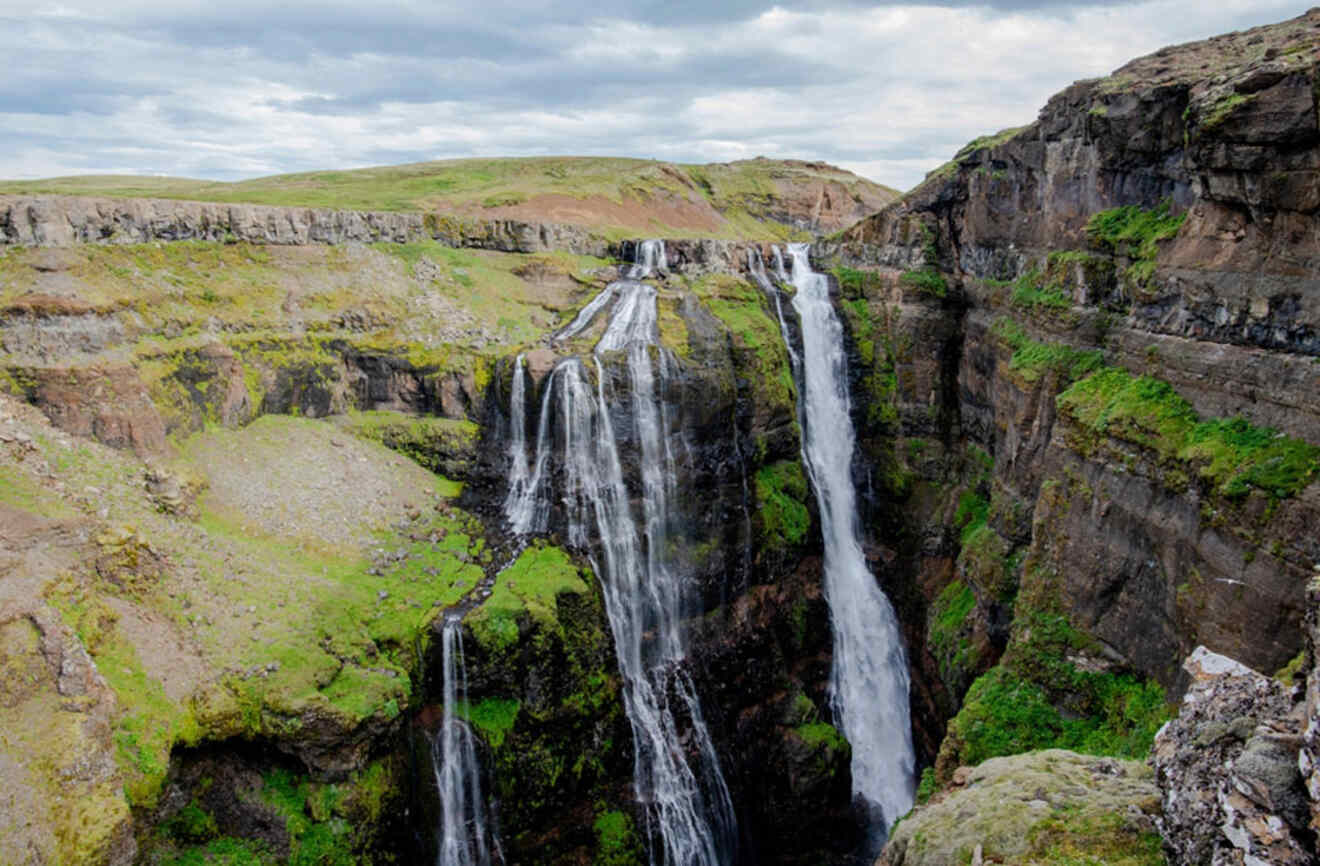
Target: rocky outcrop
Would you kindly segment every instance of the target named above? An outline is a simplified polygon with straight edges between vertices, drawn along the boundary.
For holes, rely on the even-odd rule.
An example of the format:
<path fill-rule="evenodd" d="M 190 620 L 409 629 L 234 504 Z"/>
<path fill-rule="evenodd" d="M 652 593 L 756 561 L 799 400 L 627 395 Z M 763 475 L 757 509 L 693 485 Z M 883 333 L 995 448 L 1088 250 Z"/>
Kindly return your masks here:
<path fill-rule="evenodd" d="M 1290 689 L 1226 657 L 1198 648 L 1184 663 L 1191 680 L 1180 714 L 1157 735 L 1152 757 L 1164 805 L 1158 822 L 1164 841 L 1178 863 L 1314 864 L 1315 836 L 1309 826 L 1311 805 L 1297 764 L 1304 723 L 1302 709 Z"/>
<path fill-rule="evenodd" d="M 159 241 L 197 240 L 282 245 L 406 242 L 432 238 L 453 246 L 527 253 L 556 250 L 603 257 L 610 250 L 607 241 L 586 229 L 562 224 L 470 219 L 434 213 L 357 211 L 180 201 L 161 199 L 117 199 L 68 196 L 24 196 L 0 195 L 0 244 L 36 246 L 65 246 L 81 243 L 145 243 Z"/>
<path fill-rule="evenodd" d="M 1158 812 L 1158 795 L 1150 769 L 1137 762 L 1095 757 L 1062 750 L 1048 750 L 1036 753 L 991 759 L 975 767 L 960 768 L 952 788 L 911 812 L 894 830 L 875 866 L 940 866 L 961 862 L 1053 862 L 1063 851 L 1082 856 L 1086 862 L 1160 863 L 1158 837 L 1153 833 L 1152 816 Z"/>
<path fill-rule="evenodd" d="M 1307 639 L 1307 651 L 1302 661 L 1310 663 L 1312 673 L 1307 677 L 1305 705 L 1305 726 L 1302 743 L 1298 759 L 1298 765 L 1311 801 L 1309 829 L 1314 833 L 1320 833 L 1320 671 L 1317 667 L 1317 662 L 1320 658 L 1320 568 L 1308 588 Z"/>

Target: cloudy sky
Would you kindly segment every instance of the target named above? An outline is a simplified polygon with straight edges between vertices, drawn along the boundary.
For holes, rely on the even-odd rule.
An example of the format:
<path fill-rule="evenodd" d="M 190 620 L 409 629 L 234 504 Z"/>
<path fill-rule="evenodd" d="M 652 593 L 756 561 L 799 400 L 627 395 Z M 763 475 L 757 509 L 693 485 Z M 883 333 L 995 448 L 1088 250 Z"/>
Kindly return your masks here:
<path fill-rule="evenodd" d="M 1149 0 L 1145 2 L 1053 2 L 1049 0 L 992 0 L 924 5 L 818 0 L 771 5 L 753 0 L 576 0 L 553 5 L 525 0 L 461 3 L 394 0 L 307 3 L 302 0 L 139 0 L 39 2 L 0 0 L 0 51 L 10 59 L 0 81 L 0 178 L 102 173 L 164 174 L 230 180 L 276 173 L 470 156 L 565 154 L 625 155 L 685 162 L 723 161 L 759 155 L 827 160 L 905 190 L 974 136 L 1029 122 L 1049 95 L 1077 79 L 1106 74 L 1127 60 L 1169 44 L 1294 17 L 1315 0 Z"/>

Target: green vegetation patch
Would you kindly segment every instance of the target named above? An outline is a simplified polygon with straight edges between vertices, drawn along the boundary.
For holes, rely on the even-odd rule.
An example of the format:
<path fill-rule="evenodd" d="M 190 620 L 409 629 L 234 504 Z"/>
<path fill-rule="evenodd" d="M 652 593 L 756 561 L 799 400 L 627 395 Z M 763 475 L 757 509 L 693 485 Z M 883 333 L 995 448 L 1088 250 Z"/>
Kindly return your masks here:
<path fill-rule="evenodd" d="M 949 737 L 956 745 L 959 764 L 975 765 L 989 758 L 1049 748 L 1064 748 L 1085 753 L 1134 758 L 1144 757 L 1169 713 L 1163 690 L 1154 682 L 1142 682 L 1131 676 L 1083 672 L 1071 667 L 1068 679 L 1085 689 L 1084 699 L 1066 715 L 1051 700 L 1044 688 L 1001 663 L 976 680 L 967 694 L 963 707 L 949 725 Z M 1076 716 L 1078 710 L 1091 712 Z"/>
<path fill-rule="evenodd" d="M 833 725 L 823 722 L 813 722 L 794 727 L 795 732 L 811 749 L 825 749 L 831 751 L 847 750 L 851 747 L 848 742 Z"/>
<path fill-rule="evenodd" d="M 1200 420 L 1190 404 L 1167 383 L 1147 376 L 1135 377 L 1123 369 L 1106 368 L 1072 385 L 1056 399 L 1060 412 L 1096 435 L 1114 436 L 1150 449 L 1163 461 L 1181 461 L 1195 466 L 1197 475 L 1221 495 L 1231 499 L 1242 498 L 1255 488 L 1274 498 L 1287 498 L 1312 483 L 1320 466 L 1320 447 L 1284 435 L 1271 428 L 1259 428 L 1240 418 Z"/>
<path fill-rule="evenodd" d="M 1104 366 L 1104 356 L 1101 350 L 1083 350 L 1062 344 L 1041 342 L 1032 338 L 1020 324 L 1007 318 L 999 318 L 992 327 L 991 333 L 1013 350 L 1008 369 L 1027 383 L 1035 383 L 1048 373 L 1056 375 L 1064 382 L 1076 380 Z"/>
<path fill-rule="evenodd" d="M 597 840 L 596 853 L 593 863 L 599 866 L 637 866 L 642 862 L 640 840 L 637 834 L 631 817 L 622 811 L 614 810 L 598 813 L 593 825 Z"/>
<path fill-rule="evenodd" d="M 405 455 L 434 472 L 454 475 L 455 464 L 465 465 L 473 459 L 480 431 L 478 425 L 470 421 L 428 416 L 415 416 L 393 411 L 362 411 L 350 413 L 340 421 L 346 430 L 362 438 L 378 442 Z"/>
<path fill-rule="evenodd" d="M 807 480 L 800 460 L 781 461 L 762 467 L 755 476 L 755 484 L 766 541 L 781 548 L 798 546 L 803 543 L 810 528 L 810 514 L 806 504 L 809 494 Z"/>
<path fill-rule="evenodd" d="M 478 641 L 489 647 L 506 649 L 517 643 L 521 632 L 519 621 L 526 615 L 544 628 L 558 630 L 563 628 L 558 619 L 558 597 L 561 593 L 584 594 L 590 590 L 583 573 L 563 549 L 545 543 L 538 539 L 521 552 L 518 558 L 498 575 L 491 596 L 466 619 Z"/>
<path fill-rule="evenodd" d="M 1176 236 L 1186 218 L 1187 213 L 1173 214 L 1171 202 L 1167 200 L 1151 210 L 1134 206 L 1125 206 L 1096 213 L 1089 220 L 1086 229 L 1087 235 L 1092 244 L 1127 257 L 1133 260 L 1125 274 L 1128 281 L 1139 288 L 1145 287 L 1153 274 L 1160 243 Z"/>
<path fill-rule="evenodd" d="M 927 639 L 929 647 L 939 663 L 942 680 L 947 684 L 957 682 L 965 672 L 973 671 L 979 660 L 979 654 L 970 639 L 970 618 L 976 606 L 976 598 L 971 588 L 961 580 L 954 580 L 937 597 L 930 610 Z"/>
<path fill-rule="evenodd" d="M 353 850 L 353 827 L 341 816 L 333 814 L 341 795 L 336 786 L 313 783 L 282 768 L 276 768 L 264 775 L 260 797 L 284 819 L 290 842 L 289 866 L 355 866 L 359 861 Z"/>
<path fill-rule="evenodd" d="M 502 745 L 506 736 L 513 728 L 516 723 L 521 707 L 521 702 L 516 699 L 487 698 L 475 703 L 461 702 L 454 712 L 474 726 L 490 746 L 497 749 Z"/>
<path fill-rule="evenodd" d="M 920 293 L 935 298 L 945 298 L 948 291 L 948 284 L 942 274 L 932 266 L 927 266 L 922 268 L 905 271 L 900 277 L 900 284 L 914 289 Z"/>
<path fill-rule="evenodd" d="M 115 693 L 118 707 L 112 732 L 116 761 L 125 777 L 124 791 L 133 807 L 154 808 L 168 772 L 171 751 L 176 743 L 195 744 L 202 732 L 191 712 L 168 697 L 159 681 L 147 673 L 135 648 L 116 626 L 117 617 L 96 592 L 65 578 L 47 588 L 47 600 L 54 605 L 96 662 L 98 669 Z"/>
<path fill-rule="evenodd" d="M 1121 814 L 1114 812 L 1099 813 L 1074 806 L 1063 806 L 1029 829 L 1028 836 L 1029 846 L 1024 862 L 1033 866 L 1164 866 L 1166 861 L 1159 833 L 1139 830 Z"/>
<path fill-rule="evenodd" d="M 1004 129 L 996 133 L 975 138 L 958 150 L 953 159 L 928 173 L 921 185 L 932 182 L 944 182 L 956 176 L 960 167 L 969 161 L 972 156 L 978 152 L 1005 144 L 1027 129 L 1029 127 L 1023 126 Z"/>
<path fill-rule="evenodd" d="M 1066 309 L 1072 306 L 1072 299 L 1064 293 L 1063 286 L 1060 282 L 1054 281 L 1047 282 L 1045 277 L 1039 269 L 1033 268 L 1026 271 L 1013 283 L 1010 299 L 1014 305 L 1029 308 L 1043 308 Z"/>
<path fill-rule="evenodd" d="M 767 308 L 767 302 L 759 288 L 741 279 L 726 274 L 714 274 L 693 282 L 691 289 L 732 334 L 736 349 L 735 362 L 738 375 L 747 381 L 757 393 L 757 402 L 765 405 L 782 407 L 791 415 L 795 408 L 796 391 L 788 356 L 778 321 Z"/>
<path fill-rule="evenodd" d="M 235 838 L 227 836 L 212 840 L 201 846 L 193 847 L 166 857 L 162 860 L 163 866 L 266 866 L 281 862 L 268 847 L 259 842 Z"/>
<path fill-rule="evenodd" d="M 890 431 L 896 430 L 899 422 L 899 385 L 897 372 L 898 348 L 890 335 L 887 308 L 864 297 L 843 300 L 839 308 L 848 326 L 862 368 L 858 383 L 868 396 L 864 402 L 867 424 L 879 430 Z M 906 484 L 895 475 L 895 491 L 901 497 Z"/>

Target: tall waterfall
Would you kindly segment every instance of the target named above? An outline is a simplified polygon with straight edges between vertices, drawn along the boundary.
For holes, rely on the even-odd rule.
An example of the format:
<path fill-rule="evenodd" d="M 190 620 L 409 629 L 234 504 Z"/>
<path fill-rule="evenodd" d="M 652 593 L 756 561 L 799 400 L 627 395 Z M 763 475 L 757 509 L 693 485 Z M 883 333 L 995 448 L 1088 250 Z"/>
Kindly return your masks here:
<path fill-rule="evenodd" d="M 457 716 L 456 711 L 460 701 L 466 701 L 466 672 L 461 634 L 461 616 L 445 618 L 442 633 L 443 686 L 443 715 L 441 729 L 431 740 L 432 766 L 441 805 L 440 839 L 437 866 L 492 866 L 492 847 L 498 852 L 498 846 L 488 825 L 473 733 L 467 723 Z"/>
<path fill-rule="evenodd" d="M 735 856 L 736 826 L 731 799 L 685 663 L 686 649 L 680 621 L 689 595 L 688 577 L 672 561 L 670 538 L 678 480 L 664 392 L 677 363 L 659 343 L 655 288 L 640 281 L 665 262 L 663 243 L 649 240 L 639 248 L 638 263 L 597 297 L 615 301 L 609 322 L 587 365 L 576 357 L 559 362 L 544 385 L 534 461 L 523 493 L 506 501 L 505 514 L 516 533 L 545 530 L 551 500 L 562 504 L 570 544 L 592 551 L 592 563 L 600 577 L 624 686 L 624 703 L 633 734 L 635 791 L 662 843 L 650 860 L 670 866 L 727 866 Z M 634 513 L 610 410 L 628 419 L 638 453 L 640 513 Z M 620 353 L 626 378 L 627 402 L 611 398 Z M 546 488 L 557 485 L 553 499 Z"/>
<path fill-rule="evenodd" d="M 800 319 L 803 346 L 800 358 L 795 354 L 780 310 L 781 325 L 801 383 L 799 415 L 803 425 L 802 455 L 818 502 L 823 537 L 825 592 L 833 624 L 833 654 L 830 695 L 835 722 L 852 746 L 851 766 L 854 796 L 862 800 L 880 837 L 912 806 L 915 762 L 909 710 L 909 674 L 896 613 L 869 570 L 861 546 L 851 466 L 855 443 L 841 325 L 830 302 L 827 278 L 811 270 L 807 244 L 789 245 L 795 295 L 792 304 Z M 753 275 L 769 286 L 758 257 L 752 264 Z M 774 264 L 781 278 L 785 275 L 777 247 Z"/>

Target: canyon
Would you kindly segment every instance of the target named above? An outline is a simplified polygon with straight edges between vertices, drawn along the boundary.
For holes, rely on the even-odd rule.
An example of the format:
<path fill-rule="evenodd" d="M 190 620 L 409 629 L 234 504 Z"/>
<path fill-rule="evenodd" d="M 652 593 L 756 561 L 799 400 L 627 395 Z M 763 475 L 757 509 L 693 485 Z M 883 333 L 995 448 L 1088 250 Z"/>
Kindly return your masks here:
<path fill-rule="evenodd" d="M 0 191 L 0 836 L 14 863 L 865 863 L 1314 862 L 1320 807 L 1320 672 L 1316 667 L 1320 533 L 1320 9 L 1290 21 L 1164 50 L 1053 96 L 1033 124 L 975 140 L 901 198 L 821 164 L 644 165 L 617 187 L 564 196 L 501 189 L 403 210 L 105 195 L 39 187 Z"/>

